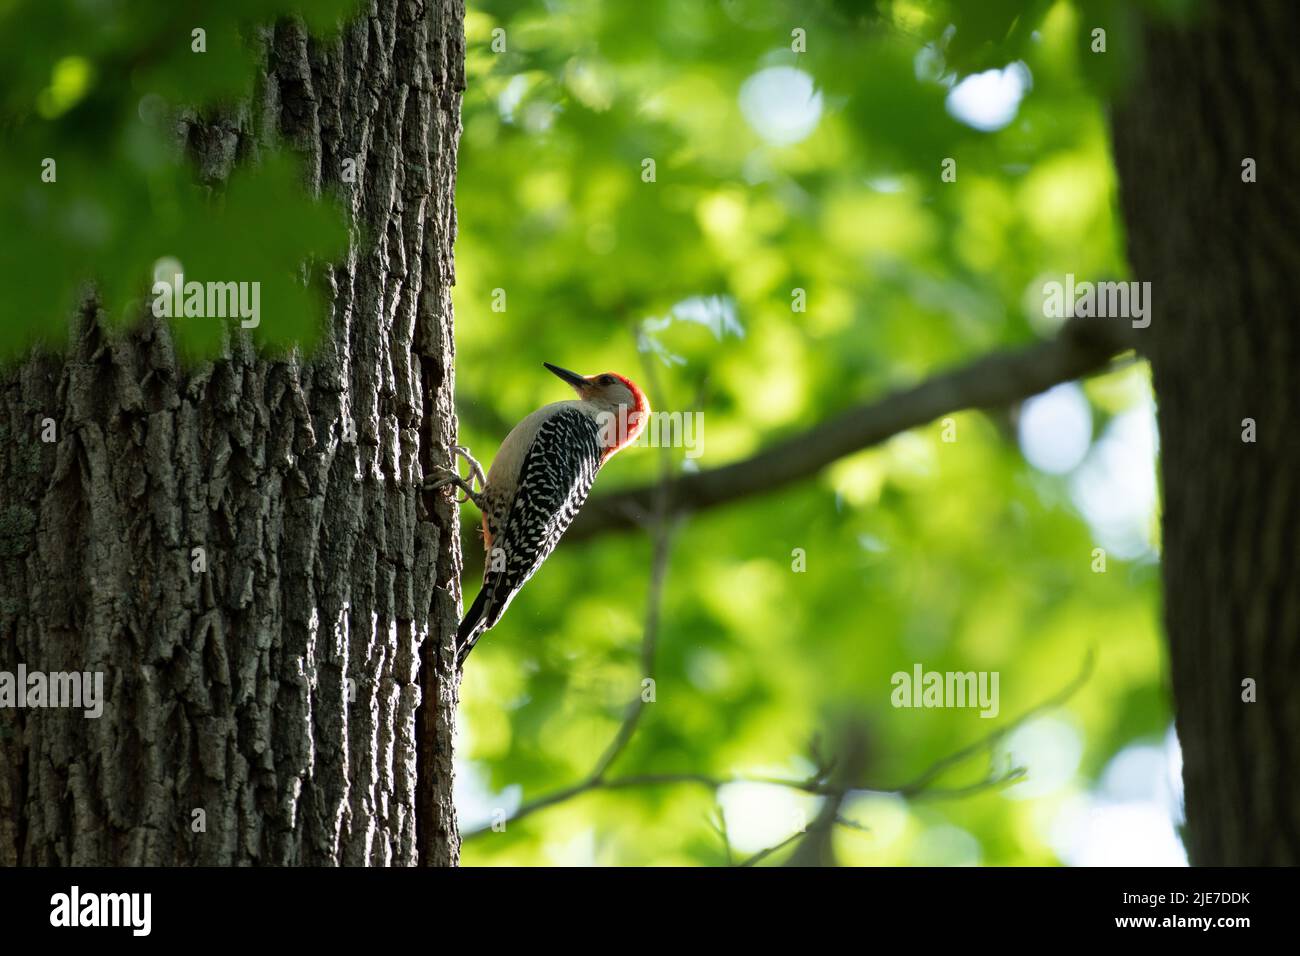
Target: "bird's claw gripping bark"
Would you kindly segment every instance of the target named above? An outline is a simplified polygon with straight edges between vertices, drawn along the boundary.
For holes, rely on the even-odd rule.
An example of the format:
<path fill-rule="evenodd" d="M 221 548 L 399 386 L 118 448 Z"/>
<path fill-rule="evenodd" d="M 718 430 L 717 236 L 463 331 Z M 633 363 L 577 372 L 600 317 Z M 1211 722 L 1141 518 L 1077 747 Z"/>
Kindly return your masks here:
<path fill-rule="evenodd" d="M 472 501 L 482 509 L 481 493 L 486 484 L 486 478 L 482 467 L 464 446 L 453 446 L 454 453 L 467 461 L 470 467 L 470 475 L 464 478 L 454 469 L 437 467 L 432 469 L 433 475 L 424 482 L 424 489 L 432 491 L 452 484 L 465 493 L 465 497 L 456 497 L 456 503 Z M 475 492 L 470 482 L 477 480 L 480 491 Z"/>

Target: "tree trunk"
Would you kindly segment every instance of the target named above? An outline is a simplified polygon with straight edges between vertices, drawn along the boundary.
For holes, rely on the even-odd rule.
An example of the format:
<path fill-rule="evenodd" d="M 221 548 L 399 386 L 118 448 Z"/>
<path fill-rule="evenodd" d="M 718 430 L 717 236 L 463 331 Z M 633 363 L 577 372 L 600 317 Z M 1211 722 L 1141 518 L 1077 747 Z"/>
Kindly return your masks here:
<path fill-rule="evenodd" d="M 1194 865 L 1300 864 L 1300 527 L 1300 498 L 1295 491 L 1300 468 L 1300 340 L 1292 284 L 1300 275 L 1300 193 L 1300 65 L 1293 44 L 1300 31 L 1300 6 L 1283 0 L 1219 1 L 1203 20 L 1187 27 L 1155 25 L 1146 32 L 1139 78 L 1114 116 L 1115 148 L 1135 279 L 1151 281 L 1154 305 L 1147 339 L 1158 399 L 1164 496 L 1163 535 L 1165 598 L 1177 728 L 1183 750 L 1188 851 Z M 1255 160 L 1258 182 L 1243 182 L 1243 161 Z M 1257 682 L 1257 702 L 1247 701 L 1246 680 Z"/>
<path fill-rule="evenodd" d="M 98 720 L 71 709 L 0 709 L 0 864 L 454 864 L 459 846 L 451 800 L 450 748 L 456 693 L 450 665 L 459 600 L 458 521 L 449 501 L 417 491 L 423 471 L 448 459 L 455 432 L 452 392 L 453 191 L 463 73 L 463 0 L 374 0 L 367 14 L 329 41 L 311 40 L 295 22 L 266 29 L 264 75 L 254 102 L 219 121 L 190 119 L 183 133 L 204 177 L 217 181 L 277 139 L 305 156 L 311 190 L 337 189 L 351 209 L 354 239 L 347 260 L 327 270 L 333 298 L 328 328 L 308 359 L 266 360 L 236 331 L 220 360 L 193 368 L 179 364 L 165 323 L 153 320 L 127 335 L 106 335 L 91 303 L 79 319 L 67 355 L 40 354 L 0 377 L 0 671 L 102 671 L 106 703 Z M 346 158 L 357 159 L 355 183 L 342 173 Z"/>

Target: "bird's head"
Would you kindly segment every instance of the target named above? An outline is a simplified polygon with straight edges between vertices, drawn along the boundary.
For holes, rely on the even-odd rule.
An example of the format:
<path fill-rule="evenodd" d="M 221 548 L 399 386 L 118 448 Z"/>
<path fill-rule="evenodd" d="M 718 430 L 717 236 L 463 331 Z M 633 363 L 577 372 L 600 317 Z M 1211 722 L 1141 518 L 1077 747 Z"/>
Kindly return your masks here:
<path fill-rule="evenodd" d="M 582 401 L 592 406 L 602 430 L 602 440 L 607 450 L 606 457 L 634 442 L 646 426 L 651 410 L 644 392 L 628 378 L 617 373 L 609 372 L 588 376 L 584 376 L 545 362 L 546 368 L 571 386 Z"/>

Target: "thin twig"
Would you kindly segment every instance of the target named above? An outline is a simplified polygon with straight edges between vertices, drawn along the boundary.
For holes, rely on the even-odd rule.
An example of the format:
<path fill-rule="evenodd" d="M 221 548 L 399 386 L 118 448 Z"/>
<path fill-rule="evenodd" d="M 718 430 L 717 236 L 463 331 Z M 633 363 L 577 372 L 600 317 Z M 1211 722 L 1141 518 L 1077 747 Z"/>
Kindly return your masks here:
<path fill-rule="evenodd" d="M 935 762 L 912 781 L 894 787 L 857 784 L 836 787 L 818 775 L 802 779 L 757 775 L 715 775 L 691 772 L 634 774 L 621 777 L 590 777 L 579 783 L 524 803 L 505 822 L 517 822 L 540 811 L 591 792 L 691 784 L 716 792 L 724 786 L 741 783 L 771 785 L 820 796 L 843 793 L 845 797 L 883 795 L 930 800 L 960 799 L 982 792 L 1004 788 L 1025 778 L 1026 768 L 1013 767 L 999 773 L 990 770 L 985 777 L 971 784 L 949 788 L 934 787 L 931 782 L 973 756 L 992 752 L 996 744 L 1012 731 L 1034 717 L 1062 705 L 1079 690 L 1091 675 L 1096 654 L 1090 649 L 1078 675 L 1057 693 L 1025 711 L 1013 720 Z M 463 834 L 461 839 L 470 840 L 493 830 L 490 825 Z"/>
<path fill-rule="evenodd" d="M 804 837 L 808 831 L 797 831 L 775 845 L 761 850 L 736 865 L 740 867 L 751 867 L 796 841 Z"/>

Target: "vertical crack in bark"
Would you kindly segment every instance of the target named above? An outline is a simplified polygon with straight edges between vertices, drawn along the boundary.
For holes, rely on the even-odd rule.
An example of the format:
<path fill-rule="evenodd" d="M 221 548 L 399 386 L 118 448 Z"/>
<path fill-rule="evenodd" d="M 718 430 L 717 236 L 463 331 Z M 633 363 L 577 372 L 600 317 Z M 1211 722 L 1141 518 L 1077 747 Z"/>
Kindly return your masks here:
<path fill-rule="evenodd" d="M 445 495 L 426 495 L 425 505 L 437 516 L 430 528 L 441 533 L 422 540 L 425 570 L 415 580 L 431 582 L 430 594 L 421 593 L 416 606 L 429 609 L 429 634 L 435 638 L 424 643 L 420 668 L 423 703 L 418 712 L 418 786 L 416 804 L 420 820 L 418 856 L 422 866 L 450 866 L 458 864 L 460 844 L 452 796 L 452 748 L 459 676 L 455 668 L 455 634 L 460 615 L 461 556 L 458 510 Z M 420 271 L 427 281 L 416 293 L 416 327 L 409 371 L 419 384 L 414 395 L 424 404 L 424 420 L 434 424 L 421 447 L 421 471 L 427 473 L 431 466 L 453 464 L 452 450 L 457 438 L 453 381 L 454 333 L 450 292 L 455 280 L 452 252 L 455 235 L 455 162 L 448 164 L 424 163 L 428 173 L 409 194 L 408 203 L 449 210 L 449 216 L 424 216 Z M 423 139 L 430 158 L 457 154 L 460 132 L 460 104 L 465 85 L 464 65 L 463 0 L 448 0 L 438 17 L 457 26 L 433 31 L 427 73 L 433 109 Z"/>

